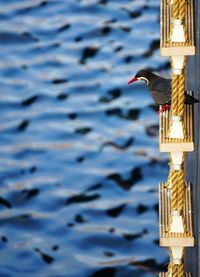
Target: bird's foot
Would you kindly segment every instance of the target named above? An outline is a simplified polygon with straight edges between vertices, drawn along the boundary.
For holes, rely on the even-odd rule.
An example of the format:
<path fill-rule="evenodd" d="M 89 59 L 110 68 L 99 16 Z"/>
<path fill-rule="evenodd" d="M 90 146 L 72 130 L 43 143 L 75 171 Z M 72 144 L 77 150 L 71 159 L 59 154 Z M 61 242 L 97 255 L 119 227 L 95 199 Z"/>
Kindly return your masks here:
<path fill-rule="evenodd" d="M 165 111 L 171 110 L 170 109 L 171 105 L 169 104 L 164 104 L 166 105 L 161 105 L 159 110 L 159 114 Z"/>

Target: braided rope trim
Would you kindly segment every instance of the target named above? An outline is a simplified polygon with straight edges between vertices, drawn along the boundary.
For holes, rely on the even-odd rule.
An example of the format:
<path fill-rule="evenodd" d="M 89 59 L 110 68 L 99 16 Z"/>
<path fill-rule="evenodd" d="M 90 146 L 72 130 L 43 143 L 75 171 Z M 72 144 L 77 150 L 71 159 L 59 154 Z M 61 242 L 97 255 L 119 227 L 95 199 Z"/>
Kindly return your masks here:
<path fill-rule="evenodd" d="M 172 15 L 173 19 L 178 20 L 180 20 L 183 25 L 184 32 L 185 38 L 185 43 L 188 39 L 188 38 L 185 22 L 186 10 L 187 0 L 174 0 L 173 3 L 173 10 Z M 173 25 L 172 24 L 171 33 L 172 34 Z M 171 35 L 170 36 L 171 38 Z"/>

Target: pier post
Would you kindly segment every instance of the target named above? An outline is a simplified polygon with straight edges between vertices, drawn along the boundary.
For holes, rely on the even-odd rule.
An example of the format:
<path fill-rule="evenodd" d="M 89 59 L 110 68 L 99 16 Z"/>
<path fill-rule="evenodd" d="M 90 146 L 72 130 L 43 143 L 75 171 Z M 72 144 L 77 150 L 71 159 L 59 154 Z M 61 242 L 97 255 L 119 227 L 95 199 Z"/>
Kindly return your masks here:
<path fill-rule="evenodd" d="M 194 223 L 195 248 L 187 248 L 187 256 L 186 260 L 187 266 L 187 271 L 192 273 L 192 277 L 200 277 L 200 214 L 200 109 L 199 105 L 194 105 L 194 134 L 195 148 L 194 152 L 189 152 L 187 160 L 187 180 L 191 182 L 193 187 L 193 207 L 194 215 L 193 213 Z M 187 89 L 194 91 L 194 96 L 200 100 L 200 0 L 194 0 L 195 10 L 194 8 L 195 28 L 195 34 L 196 52 L 195 56 L 188 57 L 187 68 Z"/>

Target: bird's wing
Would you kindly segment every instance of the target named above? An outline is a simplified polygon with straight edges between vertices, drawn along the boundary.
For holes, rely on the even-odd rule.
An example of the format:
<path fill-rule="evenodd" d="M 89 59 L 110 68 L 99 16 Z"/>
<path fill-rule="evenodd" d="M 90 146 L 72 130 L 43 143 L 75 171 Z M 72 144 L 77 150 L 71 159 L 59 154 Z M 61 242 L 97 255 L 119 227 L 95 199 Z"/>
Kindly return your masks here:
<path fill-rule="evenodd" d="M 161 105 L 169 103 L 171 99 L 171 81 L 170 79 L 166 79 L 161 77 L 159 77 L 152 81 L 150 89 L 151 94 L 153 98 L 156 103 Z"/>
<path fill-rule="evenodd" d="M 158 78 L 160 79 L 158 79 L 154 81 L 153 80 L 152 89 L 158 90 L 156 91 L 164 92 L 170 95 L 171 98 L 171 79 L 167 79 L 160 77 Z"/>

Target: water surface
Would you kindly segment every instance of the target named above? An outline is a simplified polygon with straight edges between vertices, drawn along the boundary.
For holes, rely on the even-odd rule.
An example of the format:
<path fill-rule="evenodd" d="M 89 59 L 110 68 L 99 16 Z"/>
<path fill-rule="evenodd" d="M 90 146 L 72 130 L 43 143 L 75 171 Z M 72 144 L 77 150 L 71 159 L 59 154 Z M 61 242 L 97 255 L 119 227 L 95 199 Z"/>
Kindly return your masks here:
<path fill-rule="evenodd" d="M 151 277 L 164 270 L 167 260 L 166 252 L 158 246 L 158 183 L 165 180 L 168 173 L 167 156 L 158 153 L 158 114 L 144 84 L 137 83 L 131 86 L 127 86 L 127 81 L 139 69 L 147 67 L 161 74 L 166 74 L 169 67 L 168 60 L 159 55 L 159 0 L 123 0 L 47 0 L 1 0 L 0 5 L 0 84 L 1 88 L 0 101 L 0 184 L 0 277 L 7 277 L 130 277 Z"/>

